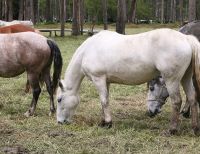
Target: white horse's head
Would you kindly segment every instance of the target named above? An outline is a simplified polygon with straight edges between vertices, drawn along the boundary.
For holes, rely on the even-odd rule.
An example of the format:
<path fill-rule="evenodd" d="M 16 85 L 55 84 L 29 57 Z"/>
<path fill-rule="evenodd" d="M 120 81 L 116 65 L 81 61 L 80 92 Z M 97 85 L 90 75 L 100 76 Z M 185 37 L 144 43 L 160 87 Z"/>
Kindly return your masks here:
<path fill-rule="evenodd" d="M 165 103 L 166 100 L 169 95 L 164 81 L 162 77 L 158 77 L 158 78 L 151 80 L 148 84 L 148 90 L 149 88 L 148 93 L 147 100 L 148 112 L 150 117 L 154 117 L 157 114 L 161 112 L 161 108 Z"/>
<path fill-rule="evenodd" d="M 72 119 L 71 119 L 74 114 L 78 104 L 79 104 L 79 97 L 77 95 L 73 95 L 73 92 L 72 94 L 70 90 L 69 92 L 65 86 L 65 83 L 62 81 L 59 82 L 59 87 L 57 91 L 57 122 L 61 124 L 65 123 L 69 123 L 68 124 L 72 122 Z"/>

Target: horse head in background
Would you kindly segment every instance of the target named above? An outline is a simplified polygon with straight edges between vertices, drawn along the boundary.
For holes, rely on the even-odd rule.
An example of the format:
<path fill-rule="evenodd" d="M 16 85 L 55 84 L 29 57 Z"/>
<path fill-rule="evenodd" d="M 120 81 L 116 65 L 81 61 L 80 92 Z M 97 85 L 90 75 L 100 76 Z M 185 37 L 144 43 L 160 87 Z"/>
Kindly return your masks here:
<path fill-rule="evenodd" d="M 196 36 L 199 41 L 200 41 L 200 21 L 194 21 L 192 22 L 191 22 L 185 25 L 179 29 L 180 32 L 187 35 L 192 35 Z"/>
<path fill-rule="evenodd" d="M 33 115 L 35 110 L 36 106 L 41 90 L 39 82 L 44 81 L 46 85 L 50 98 L 50 111 L 51 115 L 55 111 L 53 95 L 56 90 L 61 73 L 62 65 L 62 57 L 59 49 L 55 42 L 52 41 L 41 35 L 31 32 L 22 32 L 24 33 L 4 34 L 0 34 L 0 77 L 5 77 L 7 78 L 14 77 L 21 74 L 26 71 L 29 83 L 31 85 L 32 91 L 33 96 L 30 108 L 25 114 L 27 117 Z M 53 80 L 51 79 L 50 72 L 52 62 L 54 63 L 54 67 Z"/>
<path fill-rule="evenodd" d="M 166 100 L 166 98 L 162 96 L 168 96 L 166 93 L 165 89 L 167 89 L 164 81 L 161 76 L 158 76 L 158 77 L 154 79 L 148 83 L 148 91 L 147 102 L 148 108 L 150 111 L 150 116 L 154 116 L 158 113 L 160 112 L 160 109 L 165 102 Z M 179 29 L 180 32 L 187 35 L 194 35 L 200 42 L 200 21 L 194 21 L 185 25 Z M 190 105 L 187 100 L 188 100 L 186 96 L 186 102 L 181 112 L 183 115 L 186 118 L 190 116 Z M 200 91 L 197 85 L 197 81 L 193 78 L 193 82 L 195 87 L 195 89 L 197 92 L 197 99 L 200 104 Z M 158 98 L 162 98 L 163 99 L 158 99 Z M 162 80 L 162 82 L 159 81 Z M 158 110 L 159 112 L 157 112 Z M 168 95 L 168 92 L 167 93 Z"/>

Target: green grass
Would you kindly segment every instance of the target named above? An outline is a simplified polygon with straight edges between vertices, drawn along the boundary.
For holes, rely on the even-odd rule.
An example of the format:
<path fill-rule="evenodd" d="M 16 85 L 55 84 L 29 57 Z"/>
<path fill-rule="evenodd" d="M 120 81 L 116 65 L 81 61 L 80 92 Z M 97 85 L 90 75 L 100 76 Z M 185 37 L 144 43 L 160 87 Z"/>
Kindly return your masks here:
<path fill-rule="evenodd" d="M 149 118 L 146 114 L 146 93 L 147 95 L 146 85 L 134 86 L 126 86 L 113 84 L 110 88 L 110 104 L 113 120 L 113 127 L 110 129 L 104 129 L 97 126 L 101 119 L 101 106 L 99 101 L 98 94 L 91 82 L 84 78 L 80 91 L 81 97 L 81 102 L 77 109 L 76 113 L 74 117 L 74 122 L 70 125 L 57 125 L 55 116 L 49 117 L 49 99 L 45 88 L 43 88 L 37 107 L 35 116 L 28 118 L 24 117 L 24 114 L 28 108 L 32 97 L 31 94 L 25 94 L 24 91 L 26 80 L 26 74 L 23 74 L 17 77 L 8 79 L 0 78 L 0 151 L 7 146 L 17 146 L 25 148 L 29 153 L 38 154 L 48 153 L 51 154 L 63 154 L 72 153 L 83 154 L 98 153 L 96 154 L 141 153 L 199 153 L 200 149 L 200 139 L 194 136 L 191 129 L 190 119 L 185 119 L 181 117 L 181 123 L 179 132 L 177 135 L 169 137 L 162 136 L 161 132 L 167 129 L 169 124 L 171 110 L 169 101 L 165 106 L 161 114 L 154 118 Z M 64 63 L 62 74 L 62 77 L 73 54 L 76 49 L 88 36 L 83 36 L 73 37 L 68 35 L 63 38 L 57 37 L 53 38 L 59 46 L 62 52 Z M 154 29 L 150 27 L 140 28 L 141 27 L 135 28 L 128 28 L 129 33 L 137 33 Z"/>

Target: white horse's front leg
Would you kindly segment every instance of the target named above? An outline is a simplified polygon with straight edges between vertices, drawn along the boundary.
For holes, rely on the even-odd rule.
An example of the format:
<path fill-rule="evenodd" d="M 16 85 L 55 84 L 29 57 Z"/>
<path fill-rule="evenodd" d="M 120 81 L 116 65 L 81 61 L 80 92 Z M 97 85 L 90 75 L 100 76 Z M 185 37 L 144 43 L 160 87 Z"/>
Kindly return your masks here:
<path fill-rule="evenodd" d="M 112 121 L 109 105 L 109 85 L 110 84 L 106 83 L 106 77 L 102 76 L 104 77 L 92 77 L 92 79 L 95 85 L 97 90 L 98 90 L 99 94 L 102 107 L 103 115 L 103 119 L 101 124 L 99 124 L 103 127 L 108 127 L 108 128 L 112 127 Z"/>
<path fill-rule="evenodd" d="M 166 80 L 166 84 L 168 92 L 172 102 L 172 114 L 171 118 L 170 127 L 167 131 L 164 132 L 164 135 L 168 136 L 177 133 L 180 120 L 179 117 L 182 101 L 179 88 L 179 81 L 175 81 L 173 82 Z"/>

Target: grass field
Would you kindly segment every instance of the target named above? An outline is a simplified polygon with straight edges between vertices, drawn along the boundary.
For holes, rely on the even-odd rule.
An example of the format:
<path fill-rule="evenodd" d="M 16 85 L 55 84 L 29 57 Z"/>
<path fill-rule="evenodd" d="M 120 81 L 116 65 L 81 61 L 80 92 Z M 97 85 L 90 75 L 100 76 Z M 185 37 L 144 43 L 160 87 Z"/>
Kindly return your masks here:
<path fill-rule="evenodd" d="M 113 127 L 110 129 L 101 128 L 97 126 L 101 119 L 101 106 L 99 101 L 98 94 L 91 82 L 86 79 L 82 83 L 80 91 L 81 98 L 81 102 L 73 119 L 75 121 L 70 125 L 57 125 L 55 116 L 49 117 L 49 98 L 44 87 L 38 102 L 35 116 L 27 118 L 23 115 L 30 105 L 32 95 L 24 92 L 26 80 L 26 74 L 17 77 L 8 79 L 0 78 L 0 154 L 7 150 L 21 151 L 21 153 L 42 154 L 88 154 L 92 153 L 103 154 L 108 154 L 151 153 L 199 153 L 200 149 L 200 141 L 199 137 L 195 137 L 192 132 L 190 119 L 185 119 L 181 117 L 181 123 L 179 132 L 176 136 L 166 137 L 161 135 L 161 132 L 167 129 L 169 124 L 171 110 L 170 101 L 165 105 L 161 114 L 154 118 L 149 118 L 146 114 L 146 96 L 147 92 L 146 85 L 135 86 L 111 85 L 110 90 L 110 104 L 113 120 Z M 73 37 L 68 35 L 63 38 L 57 37 L 53 38 L 59 46 L 62 52 L 64 63 L 62 77 L 73 54 L 76 49 L 88 36 L 83 36 Z M 128 33 L 137 33 L 154 29 L 150 27 L 136 28 L 130 26 L 127 30 Z"/>

